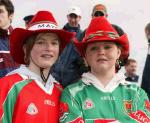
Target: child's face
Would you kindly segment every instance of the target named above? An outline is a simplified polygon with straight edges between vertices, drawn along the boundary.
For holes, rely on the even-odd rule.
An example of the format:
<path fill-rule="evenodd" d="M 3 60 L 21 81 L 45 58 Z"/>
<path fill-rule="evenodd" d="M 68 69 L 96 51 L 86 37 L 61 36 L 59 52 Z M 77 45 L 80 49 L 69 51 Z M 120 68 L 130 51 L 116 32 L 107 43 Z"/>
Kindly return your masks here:
<path fill-rule="evenodd" d="M 31 65 L 35 66 L 35 64 L 42 68 L 50 68 L 56 61 L 58 57 L 59 53 L 59 39 L 57 35 L 53 33 L 40 33 L 42 34 L 38 34 L 35 40 L 35 42 L 31 51 L 30 58 L 29 68 Z"/>
<path fill-rule="evenodd" d="M 119 57 L 121 53 L 121 51 L 115 43 L 109 42 L 96 42 L 94 43 L 90 43 L 88 44 L 86 49 L 85 58 L 88 64 L 91 68 L 91 72 L 106 72 L 114 69 L 115 72 L 115 65 L 116 61 Z"/>

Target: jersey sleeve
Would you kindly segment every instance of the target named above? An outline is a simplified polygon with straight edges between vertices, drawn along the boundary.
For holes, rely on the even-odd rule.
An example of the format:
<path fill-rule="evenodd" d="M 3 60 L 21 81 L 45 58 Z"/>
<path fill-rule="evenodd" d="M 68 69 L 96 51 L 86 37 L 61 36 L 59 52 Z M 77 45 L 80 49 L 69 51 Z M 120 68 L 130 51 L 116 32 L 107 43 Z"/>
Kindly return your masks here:
<path fill-rule="evenodd" d="M 12 123 L 12 118 L 15 102 L 16 93 L 16 88 L 12 85 L 15 85 L 15 81 L 16 82 L 22 79 L 22 78 L 16 75 L 13 76 L 9 75 L 11 76 L 4 77 L 0 79 L 0 123 Z"/>
<path fill-rule="evenodd" d="M 11 88 L 7 82 L 5 83 L 4 79 L 0 79 L 0 122 L 3 123 L 8 123 L 6 122 L 12 123 L 12 112 L 13 108 L 10 107 L 12 107 L 12 103 L 9 99 L 11 99 L 7 97 L 9 97 L 9 92 L 11 89 Z M 9 104 L 8 101 L 9 100 Z"/>
<path fill-rule="evenodd" d="M 150 123 L 150 103 L 147 95 L 143 89 L 139 88 L 139 90 L 137 92 L 137 96 L 135 98 L 134 102 L 136 106 L 136 110 L 134 112 L 130 113 L 130 117 L 132 117 L 132 118 L 140 123 Z"/>
<path fill-rule="evenodd" d="M 144 111 L 148 116 L 150 119 L 150 103 L 147 95 L 143 89 L 140 89 L 140 97 L 138 105 L 138 109 Z"/>
<path fill-rule="evenodd" d="M 74 95 L 70 95 L 72 94 L 70 93 L 68 88 L 66 88 L 63 92 L 61 97 L 60 110 L 60 123 L 67 123 L 65 122 L 70 123 L 76 123 L 80 122 L 84 123 L 84 120 L 82 114 L 81 107 L 77 101 L 73 96 Z"/>

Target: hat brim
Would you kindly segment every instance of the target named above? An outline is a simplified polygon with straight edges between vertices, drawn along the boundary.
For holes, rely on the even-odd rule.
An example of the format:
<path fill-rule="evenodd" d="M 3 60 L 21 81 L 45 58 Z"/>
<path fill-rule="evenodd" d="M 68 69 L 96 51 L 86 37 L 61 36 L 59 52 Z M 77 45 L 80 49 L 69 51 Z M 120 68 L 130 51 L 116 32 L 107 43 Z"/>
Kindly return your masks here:
<path fill-rule="evenodd" d="M 97 42 L 113 42 L 121 45 L 122 47 L 121 55 L 120 58 L 124 58 L 123 59 L 129 56 L 129 44 L 128 44 L 129 42 L 126 34 L 123 35 L 118 38 L 112 39 L 113 38 L 103 37 L 98 37 L 92 38 L 90 41 L 89 39 L 87 43 L 86 38 L 87 40 L 86 36 L 82 41 L 83 42 L 79 42 L 76 40 L 74 40 L 75 47 L 76 47 L 79 53 L 82 57 L 85 57 L 85 52 L 87 44 Z"/>
<path fill-rule="evenodd" d="M 68 44 L 73 37 L 74 37 L 75 33 L 73 33 L 66 31 L 62 29 L 55 29 L 51 30 L 49 29 L 45 29 L 33 31 L 20 28 L 16 28 L 16 30 L 15 28 L 10 36 L 10 52 L 14 60 L 15 61 L 20 64 L 25 64 L 24 59 L 24 55 L 25 55 L 23 50 L 23 46 L 25 42 L 26 39 L 33 35 L 37 33 L 41 33 L 45 32 L 56 33 L 58 36 L 60 40 L 60 52 L 64 49 L 67 44 L 67 42 Z"/>

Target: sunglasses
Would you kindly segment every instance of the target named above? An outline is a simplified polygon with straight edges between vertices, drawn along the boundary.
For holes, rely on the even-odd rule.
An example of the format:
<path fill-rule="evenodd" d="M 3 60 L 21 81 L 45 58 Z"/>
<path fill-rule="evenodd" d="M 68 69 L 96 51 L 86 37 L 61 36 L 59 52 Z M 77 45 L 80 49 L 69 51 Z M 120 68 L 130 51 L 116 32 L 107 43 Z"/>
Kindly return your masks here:
<path fill-rule="evenodd" d="M 100 11 L 96 11 L 94 14 L 95 17 L 104 16 L 104 13 Z"/>

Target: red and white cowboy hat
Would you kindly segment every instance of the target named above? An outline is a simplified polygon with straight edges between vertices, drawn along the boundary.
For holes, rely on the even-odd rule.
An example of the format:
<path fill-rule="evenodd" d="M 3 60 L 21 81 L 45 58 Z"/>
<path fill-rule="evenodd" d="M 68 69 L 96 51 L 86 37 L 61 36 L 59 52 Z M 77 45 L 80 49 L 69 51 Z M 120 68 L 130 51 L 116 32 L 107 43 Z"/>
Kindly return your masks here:
<path fill-rule="evenodd" d="M 118 33 L 115 30 L 105 17 L 94 17 L 91 21 L 90 25 L 89 26 L 86 31 L 85 36 L 81 42 L 79 42 L 76 40 L 74 40 L 74 43 L 77 49 L 81 55 L 82 56 L 84 57 L 85 55 L 85 50 L 88 43 L 99 42 L 107 41 L 110 42 L 114 42 L 121 45 L 122 46 L 122 50 L 120 58 L 124 59 L 128 58 L 129 54 L 129 42 L 126 34 L 123 34 L 123 35 L 119 37 Z"/>
<path fill-rule="evenodd" d="M 73 38 L 75 34 L 64 30 L 62 29 L 58 29 L 58 25 L 56 21 L 51 12 L 47 11 L 39 11 L 33 18 L 26 29 L 21 28 L 17 28 L 13 30 L 10 36 L 10 52 L 13 58 L 17 63 L 21 64 L 25 64 L 24 59 L 24 55 L 25 55 L 23 51 L 23 46 L 25 42 L 25 40 L 34 34 L 43 32 L 47 32 L 56 33 L 59 37 L 61 42 L 60 45 L 60 51 L 62 51 L 65 47 L 68 42 Z"/>

